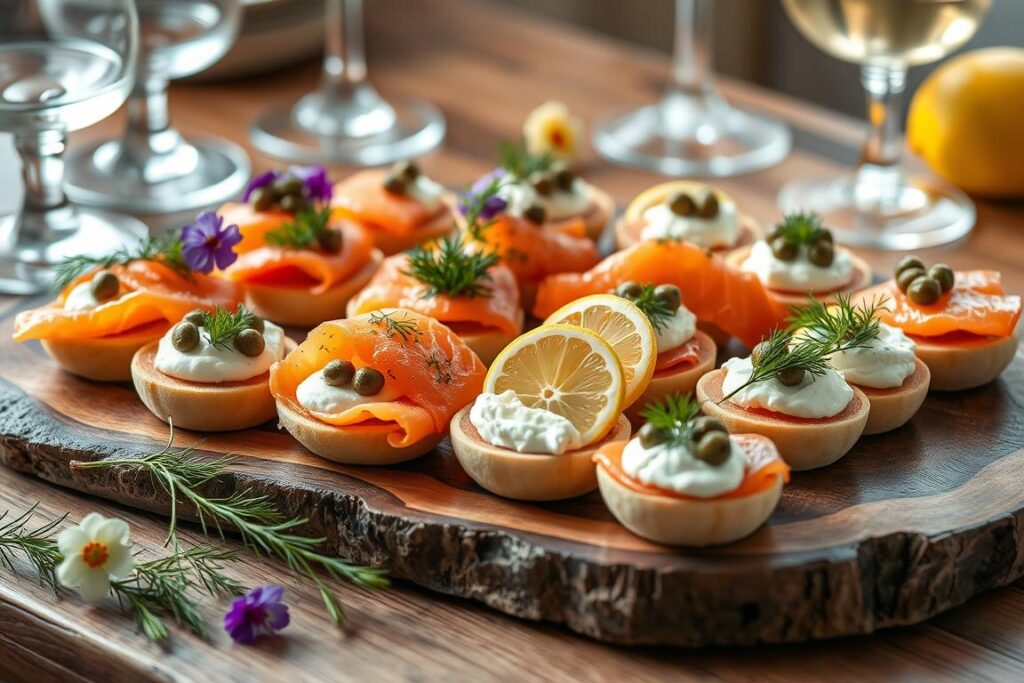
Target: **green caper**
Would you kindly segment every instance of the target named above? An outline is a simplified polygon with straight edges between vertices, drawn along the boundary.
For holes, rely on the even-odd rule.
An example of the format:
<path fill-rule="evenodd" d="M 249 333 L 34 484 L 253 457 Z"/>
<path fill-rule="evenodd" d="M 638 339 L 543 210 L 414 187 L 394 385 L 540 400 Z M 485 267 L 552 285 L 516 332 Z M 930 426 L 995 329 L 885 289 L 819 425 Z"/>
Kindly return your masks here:
<path fill-rule="evenodd" d="M 324 380 L 328 385 L 335 386 L 343 386 L 349 384 L 353 379 L 355 372 L 355 367 L 349 360 L 333 360 L 322 368 L 322 375 Z"/>
<path fill-rule="evenodd" d="M 319 233 L 317 237 L 318 244 L 323 251 L 330 253 L 335 253 L 339 252 L 342 246 L 342 234 L 338 229 L 328 228 Z"/>
<path fill-rule="evenodd" d="M 235 348 L 244 355 L 250 357 L 256 357 L 263 353 L 266 345 L 264 336 L 256 330 L 251 328 L 240 331 L 234 338 L 233 343 Z"/>
<path fill-rule="evenodd" d="M 834 249 L 831 242 L 819 241 L 808 246 L 807 253 L 808 260 L 813 264 L 820 267 L 828 267 L 832 265 L 835 256 Z"/>
<path fill-rule="evenodd" d="M 651 448 L 665 442 L 669 436 L 664 431 L 652 424 L 646 423 L 639 430 L 638 435 L 641 445 L 645 448 Z"/>
<path fill-rule="evenodd" d="M 779 236 L 771 241 L 771 250 L 776 259 L 783 261 L 792 261 L 796 259 L 798 252 L 798 248 L 796 244 L 787 240 L 783 237 Z"/>
<path fill-rule="evenodd" d="M 616 294 L 620 297 L 631 300 L 635 300 L 643 292 L 643 286 L 639 283 L 632 281 L 627 281 L 618 285 L 616 289 Z"/>
<path fill-rule="evenodd" d="M 694 215 L 697 210 L 696 204 L 691 196 L 683 192 L 673 194 L 669 199 L 668 205 L 671 212 L 676 215 L 685 217 Z"/>
<path fill-rule="evenodd" d="M 911 268 L 915 268 L 924 271 L 925 269 L 923 262 L 918 258 L 914 256 L 905 256 L 896 265 L 893 277 L 898 278 L 903 271 Z"/>
<path fill-rule="evenodd" d="M 296 214 L 302 211 L 306 206 L 305 200 L 300 196 L 292 194 L 288 194 L 281 197 L 279 201 L 279 205 L 282 210 L 289 213 Z"/>
<path fill-rule="evenodd" d="M 827 229 L 824 229 L 819 233 L 816 241 L 822 242 L 827 242 L 830 244 L 834 244 L 834 237 L 831 231 Z"/>
<path fill-rule="evenodd" d="M 549 196 L 556 190 L 556 184 L 554 179 L 549 174 L 541 172 L 536 172 L 530 176 L 529 181 L 535 191 L 542 196 Z"/>
<path fill-rule="evenodd" d="M 776 373 L 776 379 L 782 384 L 786 386 L 794 386 L 798 385 L 804 380 L 805 372 L 804 368 L 794 367 L 787 368 Z"/>
<path fill-rule="evenodd" d="M 673 312 L 681 306 L 681 292 L 677 286 L 669 284 L 664 284 L 656 287 L 653 293 L 655 298 Z"/>
<path fill-rule="evenodd" d="M 727 429 L 721 421 L 715 418 L 708 416 L 701 416 L 694 419 L 692 437 L 694 441 L 698 441 L 707 434 L 715 431 L 727 433 Z"/>
<path fill-rule="evenodd" d="M 697 442 L 695 455 L 699 459 L 712 466 L 720 466 L 727 460 L 731 452 L 731 442 L 728 435 L 722 431 L 713 431 L 706 434 Z"/>
<path fill-rule="evenodd" d="M 303 188 L 303 184 L 301 180 L 295 177 L 290 176 L 274 182 L 274 189 L 284 196 L 292 196 L 301 195 Z"/>
<path fill-rule="evenodd" d="M 896 278 L 896 282 L 898 287 L 903 293 L 907 293 L 909 287 L 912 282 L 918 278 L 925 276 L 925 272 L 923 268 L 911 267 L 900 271 Z"/>
<path fill-rule="evenodd" d="M 263 318 L 259 316 L 253 315 L 249 323 L 249 328 L 253 329 L 262 334 L 265 332 L 265 322 Z"/>
<path fill-rule="evenodd" d="M 202 327 L 205 319 L 205 312 L 200 309 L 193 309 L 182 318 L 182 322 L 189 322 L 198 327 Z"/>
<path fill-rule="evenodd" d="M 941 291 L 944 293 L 952 289 L 955 281 L 955 277 L 954 272 L 951 267 L 946 264 L 936 264 L 927 270 L 927 276 L 938 281 L 941 287 Z"/>
<path fill-rule="evenodd" d="M 410 160 L 403 160 L 395 163 L 392 167 L 391 174 L 412 182 L 419 176 L 421 172 L 417 164 Z"/>
<path fill-rule="evenodd" d="M 569 168 L 561 168 L 555 172 L 555 182 L 559 189 L 566 192 L 572 191 L 576 176 Z"/>
<path fill-rule="evenodd" d="M 179 351 L 184 353 L 192 351 L 199 345 L 200 337 L 199 330 L 197 326 L 190 322 L 182 321 L 175 325 L 172 331 L 171 341 L 174 348 Z"/>
<path fill-rule="evenodd" d="M 934 303 L 940 298 L 942 291 L 939 281 L 929 276 L 922 276 L 915 279 L 909 286 L 906 293 L 909 298 L 915 303 L 922 305 L 929 305 Z"/>
<path fill-rule="evenodd" d="M 699 216 L 706 219 L 710 219 L 716 217 L 720 211 L 720 207 L 718 199 L 715 193 L 711 191 L 707 191 L 704 195 L 699 205 L 698 210 Z"/>
<path fill-rule="evenodd" d="M 402 195 L 407 192 L 407 183 L 405 179 L 399 175 L 389 174 L 384 181 L 383 186 L 386 191 L 392 194 Z"/>
<path fill-rule="evenodd" d="M 543 224 L 547 218 L 547 213 L 544 207 L 537 204 L 532 205 L 523 212 L 523 216 L 528 220 L 536 224 Z"/>
<path fill-rule="evenodd" d="M 383 374 L 371 367 L 362 367 L 355 372 L 353 382 L 353 387 L 355 391 L 361 395 L 366 396 L 376 395 L 383 389 L 385 381 Z"/>
<path fill-rule="evenodd" d="M 274 203 L 275 198 L 272 188 L 265 186 L 255 190 L 250 197 L 250 201 L 253 207 L 256 211 L 267 211 Z"/>
<path fill-rule="evenodd" d="M 770 346 L 768 342 L 762 341 L 757 344 L 752 350 L 751 355 L 751 361 L 753 366 L 756 367 L 760 364 L 761 359 Z"/>
<path fill-rule="evenodd" d="M 118 278 L 115 274 L 108 270 L 100 270 L 91 278 L 90 285 L 91 292 L 96 301 L 101 302 L 112 299 L 117 296 L 120 287 Z"/>

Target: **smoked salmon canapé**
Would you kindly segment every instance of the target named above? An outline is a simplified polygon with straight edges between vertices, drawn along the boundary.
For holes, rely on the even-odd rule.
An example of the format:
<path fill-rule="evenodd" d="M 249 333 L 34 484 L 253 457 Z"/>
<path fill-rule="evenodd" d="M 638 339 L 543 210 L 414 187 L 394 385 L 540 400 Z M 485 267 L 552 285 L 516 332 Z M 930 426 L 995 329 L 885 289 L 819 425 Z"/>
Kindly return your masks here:
<path fill-rule="evenodd" d="M 270 389 L 275 399 L 280 422 L 303 446 L 321 457 L 346 464 L 383 465 L 405 461 L 426 454 L 442 440 L 455 413 L 473 400 L 481 391 L 486 370 L 475 353 L 449 328 L 432 318 L 408 309 L 384 309 L 350 318 L 325 322 L 313 329 L 301 344 L 270 369 Z"/>
<path fill-rule="evenodd" d="M 868 286 L 872 279 L 872 271 L 867 263 L 848 249 L 834 245 L 832 233 L 824 227 L 816 213 L 790 214 L 769 232 L 766 239 L 759 239 L 751 245 L 731 251 L 726 258 L 730 265 L 744 272 L 753 274 L 760 280 L 774 300 L 785 308 L 804 305 L 809 294 L 822 301 L 831 302 L 840 294 L 848 294 Z"/>
<path fill-rule="evenodd" d="M 366 229 L 373 238 L 375 246 L 386 255 L 398 253 L 426 241 L 436 239 L 457 229 L 454 196 L 441 185 L 424 174 L 414 162 L 404 161 L 395 164 L 389 169 L 362 170 L 335 184 L 331 206 L 335 216 L 354 222 Z"/>
<path fill-rule="evenodd" d="M 627 382 L 615 348 L 594 331 L 571 325 L 543 325 L 517 338 L 495 359 L 484 382 L 483 392 L 451 419 L 451 439 L 453 451 L 466 473 L 481 487 L 500 496 L 518 500 L 549 501 L 581 496 L 597 488 L 595 469 L 591 459 L 599 444 L 629 438 L 631 426 L 621 411 Z"/>
<path fill-rule="evenodd" d="M 182 428 L 198 431 L 230 431 L 253 427 L 272 419 L 276 414 L 276 405 L 268 387 L 270 366 L 297 345 L 279 327 L 254 315 L 240 304 L 234 311 L 219 307 L 215 312 L 195 311 L 187 315 L 159 339 L 139 349 L 132 359 L 131 372 L 133 383 L 141 400 L 157 418 Z"/>
<path fill-rule="evenodd" d="M 719 189 L 694 181 L 671 181 L 646 189 L 629 204 L 622 218 L 615 225 L 616 248 L 623 249 L 643 240 L 658 240 L 667 239 L 690 242 L 702 248 L 718 251 L 726 251 L 750 245 L 765 236 L 760 224 L 750 216 L 739 211 L 734 200 L 727 194 Z"/>
<path fill-rule="evenodd" d="M 349 301 L 346 314 L 351 317 L 383 308 L 407 308 L 431 317 L 445 324 L 473 350 L 485 365 L 489 365 L 501 350 L 522 332 L 524 314 L 519 302 L 518 286 L 512 272 L 500 263 L 496 253 L 466 252 L 461 236 L 445 236 L 439 241 L 417 247 L 407 253 L 388 257 L 368 285 Z"/>
<path fill-rule="evenodd" d="M 1006 294 L 998 272 L 986 270 L 956 271 L 944 264 L 936 264 L 926 269 L 920 259 L 909 255 L 897 264 L 894 279 L 863 291 L 859 297 L 864 300 L 886 297 L 886 303 L 879 312 L 880 319 L 888 325 L 901 329 L 914 343 L 916 356 L 927 365 L 931 375 L 930 389 L 943 391 L 957 391 L 981 386 L 995 380 L 1012 361 L 1018 349 L 1020 333 L 1021 296 Z"/>
<path fill-rule="evenodd" d="M 791 336 L 787 331 L 776 331 L 769 338 L 755 346 L 751 357 L 730 359 L 719 369 L 706 374 L 698 381 L 696 395 L 704 412 L 722 422 L 731 432 L 760 434 L 770 438 L 787 464 L 794 470 L 807 470 L 829 465 L 847 453 L 864 432 L 869 416 L 870 404 L 863 391 L 850 385 L 829 363 L 829 358 L 838 352 L 862 346 L 866 340 L 862 337 L 846 337 L 844 329 L 836 328 L 836 332 L 820 337 Z"/>
<path fill-rule="evenodd" d="M 220 306 L 232 308 L 242 301 L 242 291 L 236 284 L 208 276 L 215 266 L 228 264 L 235 256 L 232 250 L 238 239 L 236 226 L 224 226 L 222 220 L 209 212 L 181 231 L 147 239 L 133 250 L 126 250 L 104 258 L 78 258 L 62 265 L 59 275 L 60 292 L 56 300 L 39 308 L 21 312 L 15 317 L 13 335 L 15 341 L 38 340 L 60 367 L 73 374 L 96 381 L 127 381 L 131 379 L 131 359 L 138 349 L 158 339 L 175 323 L 194 309 L 211 311 Z"/>
<path fill-rule="evenodd" d="M 789 470 L 770 438 L 757 434 L 730 434 L 723 423 L 712 417 L 698 415 L 698 405 L 689 395 L 669 394 L 660 401 L 650 404 L 644 413 L 646 422 L 634 438 L 606 443 L 593 455 L 602 498 L 614 517 L 634 534 L 657 543 L 680 546 L 705 546 L 731 543 L 747 536 L 765 523 L 778 503 L 784 483 L 789 482 Z"/>

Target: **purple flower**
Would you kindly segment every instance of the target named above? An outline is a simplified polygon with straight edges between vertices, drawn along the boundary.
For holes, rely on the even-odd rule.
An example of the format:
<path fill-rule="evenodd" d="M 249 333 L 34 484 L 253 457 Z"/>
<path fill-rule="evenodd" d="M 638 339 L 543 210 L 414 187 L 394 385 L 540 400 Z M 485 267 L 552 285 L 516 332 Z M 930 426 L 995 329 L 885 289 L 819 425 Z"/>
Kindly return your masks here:
<path fill-rule="evenodd" d="M 243 201 L 248 202 L 252 193 L 261 188 L 271 184 L 277 180 L 281 175 L 275 171 L 267 171 L 253 178 L 247 186 L 243 197 Z"/>
<path fill-rule="evenodd" d="M 238 226 L 233 224 L 223 228 L 223 218 L 213 212 L 208 211 L 199 215 L 195 222 L 184 226 L 181 232 L 181 239 L 183 247 L 182 254 L 185 264 L 191 269 L 206 274 L 211 272 L 216 267 L 223 270 L 237 259 L 237 255 L 232 248 L 242 240 Z"/>
<path fill-rule="evenodd" d="M 290 620 L 288 607 L 281 602 L 285 588 L 280 586 L 272 584 L 255 588 L 244 595 L 234 599 L 229 610 L 224 617 L 224 628 L 235 642 L 246 644 L 251 643 L 260 636 L 270 634 L 287 626 Z"/>
<path fill-rule="evenodd" d="M 295 177 L 303 183 L 305 196 L 312 201 L 329 202 L 332 196 L 333 188 L 327 176 L 327 171 L 322 165 L 306 167 L 291 167 L 288 171 L 288 176 Z"/>
<path fill-rule="evenodd" d="M 506 172 L 504 168 L 497 168 L 475 181 L 469 190 L 460 197 L 459 208 L 462 214 L 466 215 L 470 207 L 479 196 L 487 192 L 495 181 L 505 176 Z M 507 207 L 507 201 L 499 195 L 492 193 L 484 201 L 483 207 L 479 214 L 481 220 L 490 220 Z"/>

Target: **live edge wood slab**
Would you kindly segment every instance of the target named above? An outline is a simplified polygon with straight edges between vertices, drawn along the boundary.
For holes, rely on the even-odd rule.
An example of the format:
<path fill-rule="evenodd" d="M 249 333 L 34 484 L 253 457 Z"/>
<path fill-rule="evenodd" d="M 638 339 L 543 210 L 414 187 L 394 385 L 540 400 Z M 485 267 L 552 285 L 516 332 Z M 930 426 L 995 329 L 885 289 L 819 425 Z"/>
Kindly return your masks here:
<path fill-rule="evenodd" d="M 954 394 L 932 394 L 910 425 L 889 434 L 863 438 L 846 458 L 823 470 L 796 474 L 767 526 L 744 541 L 719 549 L 698 551 L 663 548 L 635 537 L 611 519 L 597 494 L 558 504 L 524 504 L 497 498 L 478 488 L 461 470 L 447 442 L 422 459 L 390 468 L 343 467 L 310 454 L 273 424 L 241 432 L 209 436 L 200 453 L 237 456 L 230 475 L 211 486 L 214 496 L 249 489 L 267 494 L 288 514 L 310 518 L 306 532 L 327 537 L 326 550 L 359 563 L 380 567 L 432 590 L 472 598 L 515 616 L 560 622 L 581 633 L 615 643 L 695 646 L 793 641 L 870 632 L 885 626 L 917 622 L 1024 574 L 1024 492 L 1018 475 L 1024 466 L 1024 359 L 1018 357 L 999 381 L 981 389 Z M 166 512 L 168 501 L 146 477 L 123 468 L 74 472 L 70 460 L 139 456 L 161 448 L 168 430 L 139 403 L 130 386 L 82 381 L 59 370 L 36 343 L 17 345 L 9 340 L 14 313 L 42 302 L 29 299 L 3 312 L 0 327 L 0 458 L 7 466 L 60 485 L 152 511 Z M 179 430 L 176 445 L 193 444 L 201 435 Z"/>

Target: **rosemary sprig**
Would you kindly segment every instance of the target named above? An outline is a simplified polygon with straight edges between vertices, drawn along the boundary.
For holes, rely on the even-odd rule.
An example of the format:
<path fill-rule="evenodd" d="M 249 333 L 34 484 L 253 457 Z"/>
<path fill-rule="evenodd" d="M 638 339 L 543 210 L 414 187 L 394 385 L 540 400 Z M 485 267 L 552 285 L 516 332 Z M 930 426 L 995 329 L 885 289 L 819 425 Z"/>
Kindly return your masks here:
<path fill-rule="evenodd" d="M 648 318 L 657 331 L 663 329 L 676 314 L 676 310 L 669 307 L 666 302 L 655 296 L 655 285 L 648 283 L 642 285 L 641 291 L 634 299 L 630 299 Z"/>
<path fill-rule="evenodd" d="M 371 324 L 383 327 L 385 335 L 390 338 L 399 337 L 405 342 L 412 340 L 417 341 L 422 332 L 414 320 L 410 320 L 407 314 L 401 319 L 395 317 L 396 311 L 387 311 L 379 310 L 370 313 L 368 320 Z"/>
<path fill-rule="evenodd" d="M 826 230 L 819 215 L 812 212 L 801 212 L 784 216 L 783 221 L 774 228 L 773 235 L 781 236 L 787 242 L 797 245 L 809 245 L 819 240 Z"/>
<path fill-rule="evenodd" d="M 669 441 L 675 444 L 688 443 L 693 431 L 692 421 L 700 411 L 700 407 L 690 394 L 684 394 L 676 392 L 667 395 L 660 401 L 649 403 L 640 414 L 645 422 L 652 425 L 667 436 Z"/>
<path fill-rule="evenodd" d="M 327 231 L 332 209 L 328 207 L 318 209 L 313 208 L 301 211 L 294 216 L 293 220 L 287 222 L 265 233 L 265 240 L 268 245 L 297 249 L 313 248 L 319 243 L 320 235 Z"/>
<path fill-rule="evenodd" d="M 141 241 L 139 245 L 133 248 L 123 247 L 109 255 L 102 257 L 83 255 L 71 257 L 57 266 L 54 287 L 56 291 L 62 290 L 72 282 L 89 270 L 107 268 L 116 265 L 126 265 L 132 261 L 141 260 L 160 261 L 184 277 L 191 279 L 191 270 L 185 262 L 182 254 L 183 245 L 176 231 L 168 231 L 161 235 L 148 237 Z"/>
<path fill-rule="evenodd" d="M 853 305 L 849 294 L 840 293 L 833 304 L 825 304 L 809 296 L 808 301 L 803 307 L 791 307 L 792 316 L 787 319 L 789 333 L 796 333 L 799 329 L 801 337 L 816 339 L 823 342 L 830 340 L 838 340 L 840 344 L 853 348 L 863 346 L 878 336 L 880 329 L 877 314 L 885 305 L 888 299 L 884 296 L 872 299 L 869 304 Z M 846 349 L 837 347 L 837 352 Z"/>
<path fill-rule="evenodd" d="M 238 334 L 251 326 L 255 315 L 240 303 L 234 313 L 220 306 L 213 312 L 202 311 L 203 326 L 208 334 L 212 346 L 225 349 L 230 348 L 231 343 Z"/>
<path fill-rule="evenodd" d="M 524 180 L 535 172 L 548 170 L 552 167 L 554 160 L 550 154 L 545 153 L 538 155 L 533 155 L 528 152 L 523 144 L 505 141 L 501 143 L 499 147 L 500 164 L 507 172 L 517 180 Z"/>
<path fill-rule="evenodd" d="M 453 297 L 458 296 L 469 298 L 490 298 L 492 290 L 484 281 L 491 280 L 488 270 L 499 262 L 499 255 L 493 252 L 467 251 L 462 236 L 445 235 L 436 245 L 420 245 L 409 251 L 408 270 L 402 272 L 425 284 L 423 298 L 429 298 L 440 294 Z"/>
<path fill-rule="evenodd" d="M 38 503 L 34 503 L 26 512 L 5 522 L 10 512 L 6 511 L 0 514 L 0 564 L 15 572 L 13 557 L 16 552 L 24 555 L 37 573 L 41 584 L 49 587 L 56 595 L 57 587 L 55 571 L 62 559 L 54 537 L 56 528 L 66 518 L 66 514 L 32 530 L 27 529 L 27 524 L 37 511 Z"/>

